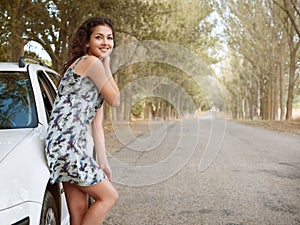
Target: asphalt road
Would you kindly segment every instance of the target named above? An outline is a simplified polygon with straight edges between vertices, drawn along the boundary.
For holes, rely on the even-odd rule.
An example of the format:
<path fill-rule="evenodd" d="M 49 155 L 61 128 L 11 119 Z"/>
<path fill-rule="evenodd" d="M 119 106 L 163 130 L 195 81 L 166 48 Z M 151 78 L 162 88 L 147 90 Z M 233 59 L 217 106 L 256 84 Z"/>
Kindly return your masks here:
<path fill-rule="evenodd" d="M 199 119 L 164 123 L 151 127 L 152 132 L 138 137 L 132 136 L 129 130 L 124 129 L 116 130 L 116 135 L 123 145 L 118 152 L 109 157 L 113 171 L 113 183 L 119 193 L 119 200 L 104 224 L 125 225 L 139 225 L 208 224 L 221 224 L 234 225 L 251 224 L 289 225 L 300 224 L 300 136 L 276 132 L 244 125 L 230 121 L 217 120 L 208 117 Z"/>

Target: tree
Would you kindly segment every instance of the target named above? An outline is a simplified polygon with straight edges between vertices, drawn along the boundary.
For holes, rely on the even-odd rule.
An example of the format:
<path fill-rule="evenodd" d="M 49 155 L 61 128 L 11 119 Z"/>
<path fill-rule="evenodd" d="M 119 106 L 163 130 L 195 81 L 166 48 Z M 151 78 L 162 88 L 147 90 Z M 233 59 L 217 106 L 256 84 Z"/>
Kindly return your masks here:
<path fill-rule="evenodd" d="M 199 1 L 190 1 L 189 3 L 180 1 L 154 1 L 142 4 L 142 1 L 127 1 L 126 4 L 106 6 L 116 9 L 118 7 L 132 9 L 129 13 L 128 10 L 120 10 L 127 13 L 124 17 L 119 15 L 115 22 L 121 26 L 118 26 L 119 35 L 118 42 L 122 45 L 134 41 L 152 40 L 165 41 L 179 44 L 190 49 L 204 59 L 209 63 L 216 62 L 216 59 L 209 55 L 208 49 L 213 47 L 217 40 L 209 35 L 212 29 L 213 24 L 204 21 L 208 15 L 212 12 L 212 7 L 208 2 L 204 3 Z M 156 66 L 151 63 L 141 63 L 143 64 L 131 66 L 119 72 L 116 76 L 121 78 L 122 82 L 118 82 L 121 89 L 130 82 L 133 82 L 133 75 L 137 78 L 159 74 L 169 74 L 169 79 L 174 80 L 181 84 L 187 78 L 181 73 L 176 73 L 167 66 L 157 63 Z M 170 111 L 170 108 L 162 99 L 155 101 L 151 98 L 149 98 L 145 107 L 145 116 L 150 112 L 155 113 L 155 110 L 149 110 L 150 107 L 158 108 L 159 104 L 162 112 L 165 106 Z M 129 116 L 128 109 L 131 105 L 129 101 L 131 93 L 127 88 L 127 95 L 123 98 L 128 100 L 121 103 L 121 107 L 119 107 L 118 114 L 122 113 Z M 126 52 L 120 53 L 120 55 L 125 56 L 129 61 L 133 56 Z M 163 54 L 164 50 L 155 52 L 155 54 Z M 198 93 L 199 87 L 195 87 L 194 93 Z M 160 49 L 160 45 L 154 47 Z M 132 55 L 135 51 L 130 51 Z M 137 7 L 141 10 L 136 10 Z M 145 54 L 150 54 L 149 51 Z M 169 115 L 173 114 L 168 112 Z"/>
<path fill-rule="evenodd" d="M 239 84 L 245 86 L 241 94 L 241 100 L 244 104 L 239 104 L 239 107 L 243 107 L 242 111 L 245 111 L 245 107 L 249 108 L 249 118 L 252 118 L 252 112 L 259 107 L 259 114 L 264 119 L 270 119 L 283 118 L 284 107 L 283 100 L 286 94 L 284 86 L 288 83 L 285 77 L 288 62 L 289 68 L 289 88 L 287 102 L 287 116 L 291 109 L 289 105 L 293 100 L 293 88 L 295 84 L 295 80 L 293 76 L 295 69 L 295 57 L 298 47 L 299 38 L 295 38 L 295 35 L 291 33 L 293 27 L 287 17 L 275 7 L 273 1 L 268 1 L 256 0 L 250 2 L 246 1 L 221 1 L 220 12 L 226 24 L 226 39 L 229 46 L 236 52 L 236 56 L 241 58 L 242 62 L 240 66 L 244 69 L 240 69 L 234 72 L 240 81 Z M 281 116 L 276 115 L 280 106 Z M 226 86 L 230 86 L 227 81 Z"/>
<path fill-rule="evenodd" d="M 92 15 L 98 15 L 100 11 L 102 16 L 110 17 L 114 21 L 116 29 L 116 36 L 115 34 L 116 45 L 125 44 L 132 41 L 155 40 L 177 43 L 189 49 L 197 54 L 207 62 L 212 64 L 218 60 L 211 53 L 217 40 L 216 38 L 211 36 L 210 33 L 214 24 L 206 20 L 207 16 L 212 12 L 212 1 L 179 1 L 151 0 L 147 1 L 137 0 L 122 0 L 110 1 L 108 5 L 106 0 L 93 1 L 88 0 L 83 3 L 76 0 L 63 1 L 55 0 L 50 1 L 38 0 L 33 1 L 27 0 L 13 0 L 1 4 L 0 12 L 1 14 L 1 25 L 7 32 L 1 32 L 1 39 L 4 44 L 0 50 L 7 51 L 10 49 L 15 51 L 2 54 L 11 60 L 16 61 L 23 53 L 22 51 L 25 44 L 31 41 L 38 43 L 44 48 L 51 58 L 52 66 L 55 70 L 60 70 L 66 60 L 67 48 L 75 29 L 83 20 Z M 121 76 L 120 72 L 116 78 L 120 87 L 124 86 L 133 80 L 133 74 L 137 75 L 134 79 L 138 78 L 141 74 L 136 72 L 140 66 L 128 66 Z M 130 90 L 129 89 L 119 110 L 119 118 L 130 119 L 125 115 L 129 115 L 131 104 Z M 198 91 L 199 87 L 193 86 L 188 87 L 190 95 L 198 95 L 198 102 L 202 98 Z M 179 70 L 171 78 L 179 83 L 183 83 L 186 78 L 181 78 Z M 162 66 L 160 71 L 173 71 L 167 66 Z M 160 104 L 161 107 L 169 107 L 163 102 L 156 101 L 155 104 Z M 144 74 L 157 73 L 144 68 Z M 105 115 L 109 114 L 108 108 Z M 111 113 L 116 116 L 116 111 Z"/>
<path fill-rule="evenodd" d="M 287 23 L 286 28 L 287 31 L 289 36 L 288 41 L 289 49 L 290 53 L 289 62 L 289 77 L 288 94 L 286 106 L 287 110 L 286 115 L 286 119 L 289 120 L 292 118 L 292 112 L 294 96 L 294 90 L 295 84 L 298 78 L 299 77 L 295 77 L 296 70 L 297 66 L 297 60 L 296 56 L 300 46 L 300 12 L 298 8 L 299 4 L 297 6 L 297 0 L 296 1 L 292 0 L 287 1 L 287 0 L 276 1 L 274 0 L 274 3 L 281 9 L 285 12 L 289 19 L 290 23 Z M 296 35 L 297 37 L 294 36 Z"/>
<path fill-rule="evenodd" d="M 24 32 L 25 22 L 23 14 L 23 10 L 30 8 L 30 1 L 26 0 L 22 0 L 18 1 L 6 1 L 1 3 L 1 9 L 0 7 L 2 25 L 1 38 L 3 42 L 4 46 L 3 50 L 5 51 L 6 59 L 12 61 L 17 61 L 22 54 L 23 56 L 23 49 L 27 41 L 23 36 Z"/>

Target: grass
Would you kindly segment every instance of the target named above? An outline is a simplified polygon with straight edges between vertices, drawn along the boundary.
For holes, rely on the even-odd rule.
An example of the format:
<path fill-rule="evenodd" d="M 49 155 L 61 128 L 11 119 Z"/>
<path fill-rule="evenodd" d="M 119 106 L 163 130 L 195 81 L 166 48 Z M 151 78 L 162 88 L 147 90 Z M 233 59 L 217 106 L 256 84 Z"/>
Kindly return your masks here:
<path fill-rule="evenodd" d="M 295 119 L 297 120 L 285 121 L 278 121 L 260 120 L 238 120 L 238 122 L 245 124 L 263 128 L 276 131 L 282 132 L 295 134 L 300 135 L 300 119 Z"/>

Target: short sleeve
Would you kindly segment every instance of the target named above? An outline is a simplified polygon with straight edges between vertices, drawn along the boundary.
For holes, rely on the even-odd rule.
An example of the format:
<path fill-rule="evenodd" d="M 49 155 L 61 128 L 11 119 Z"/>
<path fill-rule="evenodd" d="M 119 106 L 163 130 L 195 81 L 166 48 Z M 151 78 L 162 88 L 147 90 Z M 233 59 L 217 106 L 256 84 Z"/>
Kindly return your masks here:
<path fill-rule="evenodd" d="M 112 76 L 108 76 L 102 63 L 99 58 L 89 59 L 93 61 L 86 71 L 85 75 L 91 78 L 97 87 L 100 93 L 105 84 L 112 78 Z"/>

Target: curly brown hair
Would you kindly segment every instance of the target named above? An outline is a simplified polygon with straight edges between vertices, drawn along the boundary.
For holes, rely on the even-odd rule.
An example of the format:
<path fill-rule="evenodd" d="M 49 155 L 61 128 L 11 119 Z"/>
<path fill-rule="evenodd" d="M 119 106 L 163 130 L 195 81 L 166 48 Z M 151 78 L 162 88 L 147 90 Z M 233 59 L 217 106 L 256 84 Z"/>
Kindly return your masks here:
<path fill-rule="evenodd" d="M 69 45 L 68 54 L 68 58 L 66 62 L 63 67 L 63 73 L 65 73 L 70 66 L 75 60 L 84 55 L 87 53 L 88 49 L 85 44 L 90 40 L 90 37 L 93 32 L 95 27 L 99 25 L 105 25 L 109 26 L 112 30 L 113 36 L 114 36 L 113 22 L 108 18 L 101 17 L 97 16 L 98 17 L 92 17 L 83 22 L 74 34 L 71 42 Z"/>

